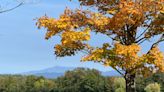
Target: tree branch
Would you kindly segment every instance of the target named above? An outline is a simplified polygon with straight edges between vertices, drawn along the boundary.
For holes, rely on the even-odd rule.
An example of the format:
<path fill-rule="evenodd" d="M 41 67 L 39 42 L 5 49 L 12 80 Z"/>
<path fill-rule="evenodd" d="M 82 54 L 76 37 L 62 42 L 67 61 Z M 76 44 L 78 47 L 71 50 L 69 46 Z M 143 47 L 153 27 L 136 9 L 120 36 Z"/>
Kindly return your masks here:
<path fill-rule="evenodd" d="M 13 8 L 1 11 L 0 12 L 1 13 L 7 12 L 15 9 L 24 4 L 22 1 L 21 3 L 14 7 Z"/>
<path fill-rule="evenodd" d="M 140 43 L 146 40 L 146 38 L 144 37 L 136 41 L 135 41 L 135 43 L 139 43 L 140 42 Z M 140 42 L 141 41 L 141 42 Z"/>
<path fill-rule="evenodd" d="M 152 19 L 148 19 L 148 21 L 146 23 L 147 25 L 150 20 L 150 24 L 146 26 L 148 27 L 135 39 L 139 39 L 142 35 L 146 33 L 147 31 L 151 26 Z"/>
<path fill-rule="evenodd" d="M 142 41 L 138 43 L 139 45 L 148 39 L 143 39 Z"/>
<path fill-rule="evenodd" d="M 115 67 L 111 66 L 111 67 L 124 77 L 126 77 L 124 76 L 126 75 L 121 72 Z"/>
<path fill-rule="evenodd" d="M 151 49 L 152 49 L 156 46 L 161 42 L 164 41 L 164 34 L 162 34 L 160 38 L 157 42 L 153 43 L 150 49 L 147 53 L 149 53 Z"/>
<path fill-rule="evenodd" d="M 146 34 L 146 31 L 150 28 L 148 27 L 135 39 L 139 39 L 145 32 Z"/>

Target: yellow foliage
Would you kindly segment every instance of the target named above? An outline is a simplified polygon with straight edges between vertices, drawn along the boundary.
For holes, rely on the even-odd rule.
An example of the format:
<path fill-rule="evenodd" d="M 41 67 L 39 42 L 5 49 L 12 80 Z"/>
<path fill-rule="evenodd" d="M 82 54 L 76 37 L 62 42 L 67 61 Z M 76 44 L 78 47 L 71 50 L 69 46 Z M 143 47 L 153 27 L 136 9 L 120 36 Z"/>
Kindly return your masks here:
<path fill-rule="evenodd" d="M 162 52 L 161 53 L 157 47 L 154 47 L 153 49 L 152 47 L 152 51 L 151 49 L 148 54 L 142 55 L 145 57 L 143 57 L 145 62 L 149 64 L 153 64 L 155 66 L 156 70 L 158 70 L 164 72 L 164 56 Z"/>
<path fill-rule="evenodd" d="M 121 69 L 129 73 L 135 73 L 139 71 L 143 73 L 149 73 L 153 71 L 160 71 L 164 72 L 164 56 L 157 47 L 151 49 L 148 53 L 142 55 L 138 53 L 141 51 L 140 42 L 144 41 L 159 34 L 163 35 L 164 29 L 163 27 L 164 23 L 163 18 L 164 20 L 164 13 L 163 15 L 164 7 L 164 0 L 78 0 L 82 6 L 93 6 L 96 10 L 95 11 L 91 10 L 83 10 L 81 9 L 71 10 L 67 8 L 61 16 L 57 19 L 51 18 L 44 16 L 38 19 L 37 24 L 38 28 L 43 27 L 47 29 L 46 38 L 47 39 L 58 34 L 61 38 L 61 43 L 56 45 L 55 46 L 55 54 L 61 57 L 75 55 L 77 51 L 82 51 L 88 54 L 82 58 L 82 61 L 92 61 L 101 63 L 106 66 L 110 66 L 116 69 L 117 68 Z M 112 40 L 120 42 L 111 46 L 107 43 L 108 44 L 104 43 L 102 47 L 92 47 L 86 42 L 90 40 L 91 32 L 101 33 L 112 38 Z M 143 33 L 140 31 L 146 30 L 144 29 L 148 29 Z"/>

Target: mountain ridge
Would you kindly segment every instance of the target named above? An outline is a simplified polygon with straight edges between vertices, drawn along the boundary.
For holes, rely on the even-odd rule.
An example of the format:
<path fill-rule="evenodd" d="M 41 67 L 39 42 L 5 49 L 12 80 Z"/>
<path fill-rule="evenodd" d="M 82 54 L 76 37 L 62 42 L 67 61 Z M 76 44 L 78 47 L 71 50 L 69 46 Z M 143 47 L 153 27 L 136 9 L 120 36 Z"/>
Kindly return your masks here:
<path fill-rule="evenodd" d="M 42 76 L 46 78 L 56 78 L 62 76 L 63 76 L 66 71 L 70 71 L 75 69 L 78 68 L 87 68 L 89 67 L 69 67 L 59 66 L 56 66 L 52 67 L 44 69 L 32 71 L 21 73 L 21 75 L 29 75 Z M 117 72 L 113 70 L 109 71 L 104 71 L 106 72 L 97 69 L 96 70 L 100 71 L 103 76 L 119 76 L 121 75 Z M 96 68 L 88 68 L 90 69 L 94 69 Z"/>

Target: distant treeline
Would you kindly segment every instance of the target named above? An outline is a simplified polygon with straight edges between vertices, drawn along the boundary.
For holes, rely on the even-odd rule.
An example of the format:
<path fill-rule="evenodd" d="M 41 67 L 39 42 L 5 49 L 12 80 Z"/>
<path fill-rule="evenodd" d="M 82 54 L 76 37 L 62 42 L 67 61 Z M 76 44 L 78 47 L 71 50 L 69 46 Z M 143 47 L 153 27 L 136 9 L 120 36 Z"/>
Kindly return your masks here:
<path fill-rule="evenodd" d="M 67 71 L 64 76 L 59 77 L 55 79 L 47 79 L 43 77 L 30 76 L 14 75 L 0 75 L 0 92 L 125 92 L 125 81 L 123 78 L 119 77 L 108 77 L 102 76 L 100 72 L 94 69 L 90 69 L 78 68 L 72 71 Z M 139 92 L 164 92 L 164 74 L 160 73 L 158 73 L 146 78 L 138 77 L 136 80 L 136 91 Z"/>

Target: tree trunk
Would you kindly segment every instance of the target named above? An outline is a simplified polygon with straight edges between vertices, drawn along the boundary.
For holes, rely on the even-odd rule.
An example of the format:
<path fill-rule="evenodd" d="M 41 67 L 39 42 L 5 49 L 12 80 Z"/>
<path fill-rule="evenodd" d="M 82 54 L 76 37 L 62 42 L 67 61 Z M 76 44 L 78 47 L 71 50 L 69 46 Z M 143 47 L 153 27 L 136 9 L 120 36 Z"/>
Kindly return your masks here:
<path fill-rule="evenodd" d="M 135 89 L 135 74 L 131 75 L 132 74 L 126 74 L 126 79 L 125 77 L 126 83 L 126 92 L 136 92 Z"/>

